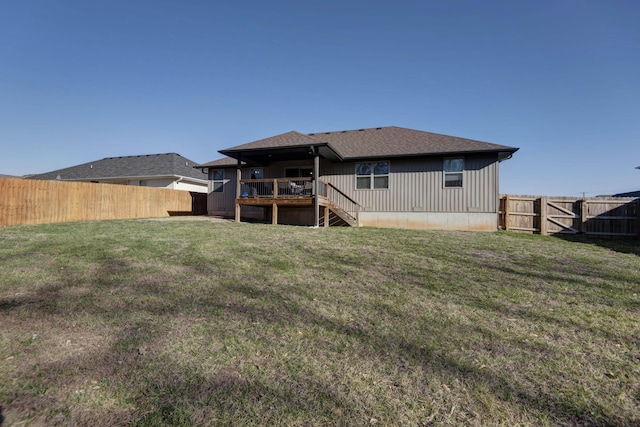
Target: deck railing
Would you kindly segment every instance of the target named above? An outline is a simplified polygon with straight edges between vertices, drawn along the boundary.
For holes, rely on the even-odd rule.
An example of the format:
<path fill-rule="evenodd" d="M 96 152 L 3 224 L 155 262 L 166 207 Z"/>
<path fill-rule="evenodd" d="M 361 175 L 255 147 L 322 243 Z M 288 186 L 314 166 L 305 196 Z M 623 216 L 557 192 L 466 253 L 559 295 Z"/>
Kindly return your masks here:
<path fill-rule="evenodd" d="M 313 195 L 313 183 L 311 177 L 298 177 L 296 178 L 281 178 L 259 179 L 244 179 L 240 180 L 240 198 L 311 198 Z"/>

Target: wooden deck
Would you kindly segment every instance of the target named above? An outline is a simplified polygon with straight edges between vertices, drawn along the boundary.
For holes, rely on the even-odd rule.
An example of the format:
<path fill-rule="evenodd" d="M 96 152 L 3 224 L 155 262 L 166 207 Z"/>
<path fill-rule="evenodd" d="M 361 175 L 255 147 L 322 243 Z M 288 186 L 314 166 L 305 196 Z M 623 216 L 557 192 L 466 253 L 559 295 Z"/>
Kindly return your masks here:
<path fill-rule="evenodd" d="M 284 178 L 254 179 L 248 180 L 238 179 L 238 190 L 235 202 L 235 222 L 241 222 L 241 206 L 260 207 L 264 208 L 264 218 L 267 219 L 269 210 L 271 210 L 271 220 L 273 224 L 278 224 L 278 209 L 282 207 L 303 208 L 310 208 L 314 210 L 316 226 L 320 226 L 320 218 L 324 218 L 323 225 L 327 227 L 332 224 L 343 224 L 351 226 L 359 226 L 359 219 L 360 205 L 337 188 L 332 184 L 321 180 L 318 184 L 318 189 L 314 190 L 313 182 L 308 176 L 298 178 Z M 314 191 L 318 191 L 318 196 L 314 196 Z M 333 220 L 329 220 L 331 216 Z"/>

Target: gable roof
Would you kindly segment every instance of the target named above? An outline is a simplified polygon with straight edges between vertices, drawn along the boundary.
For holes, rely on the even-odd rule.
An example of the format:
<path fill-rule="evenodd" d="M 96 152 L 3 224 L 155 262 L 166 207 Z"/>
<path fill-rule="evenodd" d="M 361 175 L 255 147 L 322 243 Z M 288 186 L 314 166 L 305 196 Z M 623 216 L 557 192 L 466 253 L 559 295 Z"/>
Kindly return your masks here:
<path fill-rule="evenodd" d="M 31 179 L 42 179 L 57 180 L 59 175 L 61 180 L 74 180 L 81 181 L 107 179 L 178 177 L 183 177 L 202 180 L 206 180 L 207 176 L 200 171 L 194 168 L 196 163 L 175 153 L 115 157 L 111 157 L 45 173 L 32 176 Z"/>
<path fill-rule="evenodd" d="M 469 154 L 476 153 L 498 153 L 500 160 L 506 158 L 515 152 L 518 148 L 469 139 L 393 126 L 385 127 L 304 134 L 294 131 L 225 149 L 219 151 L 228 157 L 261 163 L 268 162 L 270 156 L 284 161 L 288 156 L 298 158 L 310 157 L 309 148 L 316 146 L 322 156 L 334 161 L 354 160 L 372 158 L 387 158 Z M 205 167 L 225 159 L 223 159 L 197 166 Z M 223 165 L 229 166 L 230 162 Z"/>

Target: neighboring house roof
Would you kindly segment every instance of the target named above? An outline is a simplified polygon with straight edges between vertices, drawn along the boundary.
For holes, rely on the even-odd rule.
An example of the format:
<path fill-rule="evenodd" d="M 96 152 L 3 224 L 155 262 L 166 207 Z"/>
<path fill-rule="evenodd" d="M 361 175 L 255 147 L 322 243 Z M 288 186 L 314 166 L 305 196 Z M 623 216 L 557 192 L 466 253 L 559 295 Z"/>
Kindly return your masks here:
<path fill-rule="evenodd" d="M 286 152 L 296 152 L 298 156 L 308 155 L 308 148 L 312 146 L 317 147 L 321 155 L 335 161 L 377 158 L 414 157 L 436 155 L 452 155 L 478 153 L 498 153 L 501 160 L 508 157 L 515 152 L 517 148 L 480 141 L 399 127 L 384 127 L 342 131 L 311 133 L 307 135 L 294 131 L 225 149 L 219 152 L 232 158 L 262 162 L 266 161 L 269 155 L 278 154 L 278 158 Z M 232 161 L 220 159 L 214 162 L 227 162 L 213 166 L 230 166 Z M 197 167 L 209 167 L 213 161 Z"/>
<path fill-rule="evenodd" d="M 623 193 L 615 194 L 614 193 L 613 197 L 640 197 L 640 190 L 636 191 L 628 192 Z"/>
<path fill-rule="evenodd" d="M 115 157 L 111 157 L 37 175 L 32 175 L 32 179 L 68 180 L 83 181 L 113 179 L 167 177 L 182 177 L 201 180 L 208 179 L 200 170 L 194 169 L 195 162 L 175 153 Z"/>
<path fill-rule="evenodd" d="M 22 178 L 20 177 L 11 175 L 1 174 L 0 173 L 0 178 Z"/>

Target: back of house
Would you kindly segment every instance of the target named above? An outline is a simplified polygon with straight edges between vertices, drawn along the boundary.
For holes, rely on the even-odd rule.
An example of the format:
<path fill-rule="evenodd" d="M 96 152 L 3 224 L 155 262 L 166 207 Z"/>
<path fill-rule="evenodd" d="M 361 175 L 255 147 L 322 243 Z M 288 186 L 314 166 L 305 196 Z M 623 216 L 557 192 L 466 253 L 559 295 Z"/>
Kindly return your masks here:
<path fill-rule="evenodd" d="M 497 229 L 499 194 L 499 164 L 513 155 L 518 148 L 393 126 L 386 127 L 305 134 L 293 131 L 219 151 L 226 157 L 197 166 L 208 173 L 209 180 L 208 215 L 259 219 L 285 224 L 316 225 L 331 225 L 332 215 L 342 225 L 431 229 L 492 231 Z M 262 191 L 256 190 L 258 183 Z"/>

